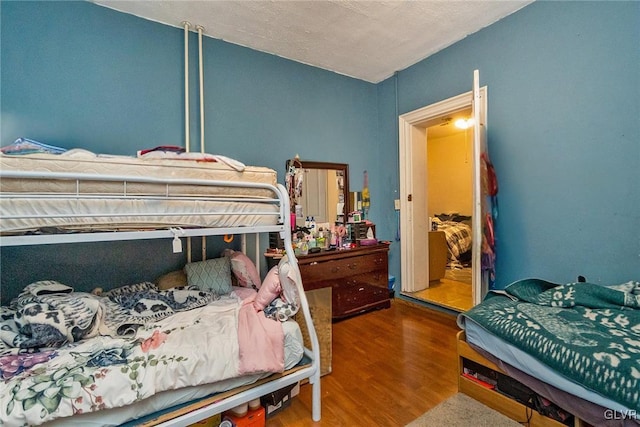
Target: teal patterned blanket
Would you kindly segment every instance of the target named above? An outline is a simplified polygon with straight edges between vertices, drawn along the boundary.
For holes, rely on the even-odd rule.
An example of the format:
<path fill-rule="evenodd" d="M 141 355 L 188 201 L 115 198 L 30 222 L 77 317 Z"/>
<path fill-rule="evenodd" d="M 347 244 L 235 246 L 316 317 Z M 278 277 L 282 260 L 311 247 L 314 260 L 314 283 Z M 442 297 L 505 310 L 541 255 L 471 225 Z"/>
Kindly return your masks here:
<path fill-rule="evenodd" d="M 538 359 L 566 377 L 629 408 L 640 412 L 640 282 L 630 282 L 618 285 L 606 286 L 588 283 L 555 284 L 538 279 L 525 279 L 512 284 L 503 290 L 490 292 L 482 303 L 459 316 L 459 325 L 464 328 L 464 320 L 468 317 L 487 330 Z"/>

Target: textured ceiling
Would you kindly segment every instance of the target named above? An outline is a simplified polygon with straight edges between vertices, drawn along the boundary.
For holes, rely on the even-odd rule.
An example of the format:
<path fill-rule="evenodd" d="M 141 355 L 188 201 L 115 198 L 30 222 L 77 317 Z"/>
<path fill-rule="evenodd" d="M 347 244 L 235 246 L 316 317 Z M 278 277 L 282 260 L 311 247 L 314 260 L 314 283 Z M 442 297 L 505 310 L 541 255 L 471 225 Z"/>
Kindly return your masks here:
<path fill-rule="evenodd" d="M 253 1 L 240 0 L 232 1 L 208 0 L 193 1 L 125 0 L 94 0 L 97 4 L 154 21 L 182 28 L 183 21 L 204 27 L 204 35 L 272 54 L 370 82 L 377 83 L 477 31 L 520 9 L 532 1 L 501 0 L 497 1 L 469 0 L 465 1 L 429 0 L 399 1 L 342 1 L 332 0 L 298 1 L 269 0 Z"/>

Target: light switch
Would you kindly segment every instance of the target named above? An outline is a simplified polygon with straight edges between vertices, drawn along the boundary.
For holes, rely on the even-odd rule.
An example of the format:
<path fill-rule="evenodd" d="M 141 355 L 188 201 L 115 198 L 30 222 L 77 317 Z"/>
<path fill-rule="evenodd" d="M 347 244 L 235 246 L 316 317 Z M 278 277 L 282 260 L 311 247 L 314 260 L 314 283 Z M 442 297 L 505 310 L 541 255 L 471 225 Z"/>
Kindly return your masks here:
<path fill-rule="evenodd" d="M 395 210 L 400 210 L 400 199 L 395 199 L 394 202 Z"/>

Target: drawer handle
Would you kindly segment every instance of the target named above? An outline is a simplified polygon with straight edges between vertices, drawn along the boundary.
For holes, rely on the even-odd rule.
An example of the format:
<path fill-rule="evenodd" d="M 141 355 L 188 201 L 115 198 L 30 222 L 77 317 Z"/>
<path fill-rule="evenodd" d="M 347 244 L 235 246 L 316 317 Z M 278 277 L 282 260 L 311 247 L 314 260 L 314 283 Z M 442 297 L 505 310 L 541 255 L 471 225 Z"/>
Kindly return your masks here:
<path fill-rule="evenodd" d="M 375 264 L 378 265 L 382 264 L 384 260 L 382 258 L 378 258 L 376 259 L 375 260 Z"/>
<path fill-rule="evenodd" d="M 338 272 L 340 269 L 340 267 L 336 266 L 332 268 L 331 271 L 333 273 Z"/>
<path fill-rule="evenodd" d="M 354 263 L 348 265 L 348 268 L 352 270 L 354 270 L 358 268 L 357 263 L 354 262 Z"/>
<path fill-rule="evenodd" d="M 364 291 L 366 289 L 363 287 L 361 287 L 357 290 L 360 292 Z"/>

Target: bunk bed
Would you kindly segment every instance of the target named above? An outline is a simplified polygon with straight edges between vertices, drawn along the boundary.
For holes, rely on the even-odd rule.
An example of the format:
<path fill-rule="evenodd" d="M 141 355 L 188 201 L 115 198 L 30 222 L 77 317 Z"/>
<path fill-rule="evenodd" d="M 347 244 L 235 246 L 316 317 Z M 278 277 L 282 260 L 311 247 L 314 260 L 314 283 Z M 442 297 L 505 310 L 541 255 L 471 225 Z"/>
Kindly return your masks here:
<path fill-rule="evenodd" d="M 640 281 L 607 286 L 583 282 L 563 284 L 557 284 L 538 279 L 525 279 L 514 282 L 503 290 L 493 290 L 483 302 L 458 317 L 458 324 L 463 330 L 458 334 L 459 390 L 519 421 L 527 421 L 530 426 L 592 425 L 597 426 L 640 426 Z"/>
<path fill-rule="evenodd" d="M 188 286 L 160 290 L 155 283 L 143 283 L 107 290 L 102 295 L 84 294 L 51 280 L 28 285 L 21 295 L 26 304 L 49 303 L 52 296 L 75 296 L 69 307 L 98 313 L 121 300 L 150 315 L 141 322 L 88 322 L 84 319 L 62 322 L 67 329 L 66 340 L 38 342 L 47 351 L 35 351 L 24 345 L 2 360 L 3 385 L 0 424 L 87 425 L 189 425 L 306 379 L 312 386 L 312 420 L 320 420 L 320 391 L 319 346 L 291 242 L 288 195 L 284 187 L 276 182 L 276 172 L 268 168 L 250 167 L 220 156 L 197 161 L 102 156 L 76 149 L 69 154 L 0 155 L 0 247 L 128 240 L 170 239 L 176 252 L 189 237 L 239 235 L 243 236 L 255 234 L 255 260 L 259 259 L 259 235 L 275 231 L 281 234 L 288 257 L 279 269 L 280 295 L 273 289 L 263 292 L 268 276 L 258 290 L 232 286 L 231 292 L 193 286 L 188 273 L 214 259 L 185 265 Z M 270 295 L 272 301 L 286 299 L 304 316 L 310 348 L 302 345 L 300 326 L 291 319 L 267 320 L 263 311 L 254 307 L 260 295 Z M 261 341 L 264 346 L 250 349 L 234 339 L 241 334 L 250 341 Z M 226 335 L 210 337 L 212 330 L 227 330 Z M 263 334 L 266 329 L 275 330 L 278 339 Z M 130 300 L 141 291 L 148 299 Z M 154 378 L 152 386 L 144 383 L 145 376 Z M 3 305 L 3 321 L 10 309 Z M 20 365 L 15 369 L 9 366 L 12 361 Z M 63 306 L 57 313 L 67 314 Z"/>

